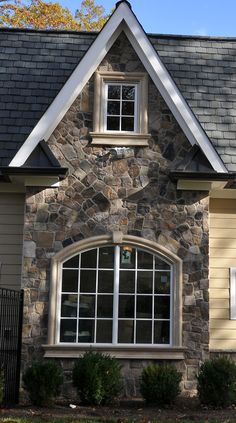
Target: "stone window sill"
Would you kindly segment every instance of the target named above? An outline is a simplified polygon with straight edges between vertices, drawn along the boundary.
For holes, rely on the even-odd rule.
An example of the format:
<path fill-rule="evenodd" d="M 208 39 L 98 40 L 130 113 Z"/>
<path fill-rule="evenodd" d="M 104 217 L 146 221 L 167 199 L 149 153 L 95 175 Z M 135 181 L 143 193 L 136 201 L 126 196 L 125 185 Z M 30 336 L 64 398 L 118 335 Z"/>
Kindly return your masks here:
<path fill-rule="evenodd" d="M 94 345 L 82 346 L 67 344 L 65 345 L 43 345 L 45 352 L 44 357 L 51 358 L 76 358 L 80 356 L 85 352 L 93 350 L 108 353 L 117 358 L 124 359 L 156 359 L 183 360 L 185 348 L 181 347 L 163 347 L 149 346 L 145 347 L 141 346 L 115 347 Z"/>
<path fill-rule="evenodd" d="M 127 146 L 133 146 L 144 147 L 149 146 L 148 141 L 150 138 L 150 134 L 145 134 L 139 133 L 135 134 L 121 133 L 117 133 L 95 132 L 89 133 L 91 134 L 92 140 L 92 144 L 97 145 L 108 145 L 124 147 Z"/>

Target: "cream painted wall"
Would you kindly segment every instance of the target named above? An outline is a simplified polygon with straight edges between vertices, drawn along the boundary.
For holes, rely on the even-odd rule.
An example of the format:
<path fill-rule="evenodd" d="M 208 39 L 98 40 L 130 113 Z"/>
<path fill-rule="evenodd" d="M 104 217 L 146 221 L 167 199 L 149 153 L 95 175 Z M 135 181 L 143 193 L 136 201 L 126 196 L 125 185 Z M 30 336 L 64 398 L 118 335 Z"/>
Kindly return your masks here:
<path fill-rule="evenodd" d="M 210 217 L 209 234 L 210 238 L 209 251 L 210 279 L 209 283 L 210 313 L 210 349 L 230 349 L 236 350 L 236 321 L 229 318 L 230 314 L 230 286 L 229 271 L 230 267 L 236 267 L 236 200 L 232 199 L 210 199 Z"/>

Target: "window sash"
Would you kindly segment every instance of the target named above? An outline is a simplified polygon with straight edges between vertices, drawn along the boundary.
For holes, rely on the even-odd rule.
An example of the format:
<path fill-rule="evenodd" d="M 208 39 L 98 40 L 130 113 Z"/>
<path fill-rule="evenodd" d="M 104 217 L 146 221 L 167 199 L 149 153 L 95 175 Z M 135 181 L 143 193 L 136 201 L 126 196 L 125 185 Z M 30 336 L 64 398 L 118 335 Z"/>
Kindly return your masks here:
<path fill-rule="evenodd" d="M 104 121 L 103 123 L 105 132 L 114 133 L 120 132 L 125 133 L 134 133 L 139 132 L 140 129 L 138 125 L 138 114 L 139 106 L 138 108 L 139 100 L 139 85 L 138 83 L 114 82 L 104 82 L 104 95 L 103 93 L 104 101 Z M 135 90 L 134 100 L 130 101 L 134 103 L 134 115 L 122 115 L 122 104 L 123 102 L 121 93 L 120 96 L 120 99 L 115 100 L 111 99 L 108 99 L 108 92 L 109 86 L 119 86 L 122 94 L 122 88 L 124 86 L 134 86 Z M 128 131 L 122 130 L 122 118 L 124 117 L 130 117 L 134 119 L 134 128 L 132 131 Z M 109 115 L 108 112 L 108 101 L 115 101 L 119 102 L 120 106 L 120 110 L 119 114 L 115 115 Z M 111 130 L 107 129 L 107 118 L 109 117 L 115 117 L 119 118 L 119 129 L 113 130 Z"/>
<path fill-rule="evenodd" d="M 112 341 L 110 345 L 121 346 L 122 344 L 118 342 L 118 330 L 119 322 L 126 320 L 133 321 L 134 326 L 133 331 L 133 342 L 123 344 L 131 346 L 134 345 L 157 345 L 168 346 L 172 345 L 172 339 L 173 291 L 173 277 L 172 266 L 168 263 L 169 269 L 155 269 L 154 260 L 157 255 L 151 253 L 153 260 L 153 267 L 148 269 L 144 268 L 140 268 L 138 261 L 138 252 L 146 252 L 144 250 L 134 247 L 135 253 L 135 268 L 129 269 L 121 266 L 120 259 L 120 253 L 122 246 L 112 246 L 114 255 L 114 268 L 99 268 L 99 250 L 104 247 L 94 248 L 97 252 L 96 263 L 96 268 L 81 268 L 81 255 L 87 251 L 83 251 L 78 254 L 79 258 L 78 268 L 66 268 L 63 265 L 61 275 L 64 270 L 77 270 L 78 274 L 78 292 L 72 292 L 62 291 L 62 275 L 61 282 L 59 304 L 58 310 L 61 311 L 62 303 L 62 295 L 70 294 L 77 295 L 76 337 L 76 341 L 68 343 L 83 345 L 87 344 L 78 340 L 79 334 L 79 322 L 85 320 L 91 320 L 94 324 L 94 341 L 88 344 L 99 344 L 96 342 L 97 336 L 97 320 L 112 320 Z M 94 292 L 80 292 L 80 286 L 81 270 L 91 270 L 96 271 L 96 287 Z M 95 312 L 93 317 L 79 317 L 79 303 L 81 295 L 90 295 L 95 297 Z M 151 342 L 142 344 L 136 342 L 136 330 L 137 322 L 152 322 L 152 337 Z M 113 295 L 113 316 L 110 318 L 98 316 L 98 300 L 99 295 Z M 126 292 L 121 294 L 119 290 L 120 272 L 123 270 L 135 273 L 135 289 L 133 293 Z M 108 292 L 98 293 L 98 277 L 99 271 L 109 271 L 113 272 L 114 287 L 112 293 Z M 127 317 L 119 317 L 119 298 L 126 295 L 134 296 L 134 314 L 133 318 Z M 169 343 L 154 344 L 154 332 L 155 323 L 158 322 L 169 322 Z M 154 312 L 155 298 L 165 297 L 170 299 L 170 309 L 169 318 L 156 318 Z M 170 273 L 170 283 L 169 294 L 155 293 L 155 275 L 159 272 Z M 137 317 L 137 299 L 146 297 L 152 298 L 152 317 L 148 318 L 142 317 Z M 141 293 L 137 291 L 138 283 L 138 275 L 144 272 L 152 272 L 152 293 Z M 75 317 L 61 317 L 61 312 L 58 318 L 57 343 L 64 345 L 68 342 L 60 341 L 60 328 L 62 320 L 75 320 Z M 104 345 L 109 345 L 109 343 L 104 343 Z M 164 264 L 165 260 L 161 259 Z"/>

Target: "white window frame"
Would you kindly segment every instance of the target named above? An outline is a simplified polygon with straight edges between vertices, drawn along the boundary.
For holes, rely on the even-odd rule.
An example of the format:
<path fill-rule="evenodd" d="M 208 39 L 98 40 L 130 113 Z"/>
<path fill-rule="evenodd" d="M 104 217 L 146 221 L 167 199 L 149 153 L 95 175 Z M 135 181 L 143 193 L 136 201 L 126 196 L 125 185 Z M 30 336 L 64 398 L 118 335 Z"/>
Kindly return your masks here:
<path fill-rule="evenodd" d="M 230 319 L 232 320 L 236 320 L 236 267 L 231 267 L 230 270 Z"/>
<path fill-rule="evenodd" d="M 108 81 L 103 84 L 104 88 L 104 94 L 103 96 L 105 101 L 104 114 L 104 124 L 103 122 L 105 132 L 112 133 L 116 133 L 118 132 L 124 134 L 129 134 L 138 133 L 139 131 L 138 112 L 139 114 L 139 87 L 137 83 L 119 82 L 114 82 Z M 108 117 L 107 108 L 109 99 L 108 98 L 108 87 L 113 85 L 116 85 L 122 87 L 125 85 L 128 86 L 134 86 L 135 88 L 134 112 L 134 130 L 132 131 L 123 131 L 121 128 L 121 120 L 122 116 L 121 109 L 119 116 L 117 115 L 119 118 L 120 124 L 120 128 L 117 132 L 117 130 L 108 130 L 107 127 L 107 115 Z M 120 101 L 120 107 L 122 106 L 122 102 L 120 98 L 119 103 Z"/>
<path fill-rule="evenodd" d="M 170 297 L 170 314 L 169 319 L 160 319 L 154 318 L 154 301 L 152 301 L 152 318 L 146 319 L 140 318 L 134 315 L 133 319 L 127 317 L 125 320 L 133 320 L 134 328 L 134 342 L 130 343 L 124 344 L 118 342 L 118 324 L 119 320 L 124 320 L 118 318 L 118 313 L 119 299 L 122 295 L 119 291 L 120 271 L 120 249 L 123 245 L 107 245 L 107 247 L 114 247 L 114 269 L 103 269 L 113 271 L 114 290 L 112 294 L 113 298 L 112 338 L 112 342 L 100 344 L 106 346 L 131 346 L 136 345 L 145 347 L 154 346 L 172 346 L 173 308 L 173 269 L 172 265 L 157 254 L 150 253 L 149 251 L 142 249 L 135 248 L 135 255 L 139 251 L 145 251 L 153 257 L 158 257 L 169 266 L 169 270 L 161 270 L 170 273 L 170 294 L 154 294 L 154 284 L 152 294 L 138 294 L 136 290 L 133 294 L 135 304 L 138 297 L 152 297 L 152 299 L 159 297 Z M 152 342 L 142 344 L 136 342 L 136 326 L 138 321 L 151 321 L 152 327 Z M 169 335 L 169 343 L 163 344 L 154 344 L 154 325 L 158 320 L 163 321 L 168 321 L 170 330 Z M 61 317 L 58 313 L 56 327 L 56 343 L 63 345 L 66 343 L 60 341 L 60 328 L 62 320 L 76 320 L 76 340 L 78 337 L 79 307 L 79 298 L 81 294 L 79 287 L 78 286 L 78 291 L 73 294 L 78 295 L 77 306 L 77 318 Z M 137 289 L 137 282 L 138 272 L 147 271 L 152 271 L 153 277 L 153 285 L 155 278 L 155 274 L 160 271 L 155 269 L 153 260 L 153 267 L 149 269 L 140 268 L 139 266 L 131 270 L 135 272 L 135 285 Z M 66 292 L 62 292 L 63 268 L 64 262 L 62 262 L 60 279 L 59 298 L 59 303 L 61 306 L 62 295 L 68 295 L 74 293 Z M 86 269 L 93 271 L 98 275 L 99 266 L 98 261 L 99 254 L 97 246 L 93 248 L 83 250 L 79 253 L 84 253 L 93 250 L 97 250 L 97 261 L 96 268 Z M 91 343 L 73 342 L 70 344 L 82 345 L 86 346 L 93 345 L 101 345 L 96 341 Z M 95 317 L 90 319 L 95 323 L 95 340 L 96 338 L 96 320 L 108 320 L 105 318 Z M 90 295 L 98 295 L 98 283 L 96 280 L 96 285 L 95 292 L 91 292 Z M 75 269 L 79 271 L 78 277 L 80 282 L 80 266 Z M 82 293 L 82 295 L 89 295 L 87 291 L 86 293 Z M 82 318 L 82 320 L 91 320 L 86 318 Z M 135 261 L 137 264 L 137 255 Z M 81 255 L 79 260 L 81 260 Z M 127 293 L 123 295 L 128 295 Z"/>
<path fill-rule="evenodd" d="M 101 72 L 97 71 L 95 74 L 94 89 L 94 95 L 93 132 L 89 134 L 92 136 L 92 144 L 101 144 L 119 146 L 148 146 L 148 141 L 150 137 L 148 133 L 148 75 L 145 73 Z M 110 84 L 136 85 L 136 97 L 135 114 L 136 118 L 134 131 L 111 131 L 106 129 L 107 101 L 106 87 Z"/>
<path fill-rule="evenodd" d="M 110 235 L 103 235 L 86 239 L 70 245 L 57 253 L 52 259 L 50 293 L 48 331 L 48 343 L 43 346 L 45 350 L 45 357 L 75 358 L 81 355 L 85 351 L 92 349 L 110 353 L 118 358 L 153 359 L 184 359 L 184 349 L 182 343 L 182 260 L 177 256 L 166 248 L 152 241 L 129 235 L 124 235 L 119 232 L 115 232 Z M 120 245 L 122 244 L 129 245 L 139 249 L 143 249 L 161 258 L 171 264 L 173 271 L 173 278 L 172 282 L 173 286 L 172 305 L 172 343 L 170 346 L 164 345 L 153 345 L 149 344 L 141 345 L 137 344 L 115 345 L 106 344 L 102 345 L 94 344 L 89 345 L 65 343 L 61 344 L 57 343 L 57 321 L 60 314 L 60 279 L 62 263 L 66 260 L 87 249 L 111 245 Z"/>

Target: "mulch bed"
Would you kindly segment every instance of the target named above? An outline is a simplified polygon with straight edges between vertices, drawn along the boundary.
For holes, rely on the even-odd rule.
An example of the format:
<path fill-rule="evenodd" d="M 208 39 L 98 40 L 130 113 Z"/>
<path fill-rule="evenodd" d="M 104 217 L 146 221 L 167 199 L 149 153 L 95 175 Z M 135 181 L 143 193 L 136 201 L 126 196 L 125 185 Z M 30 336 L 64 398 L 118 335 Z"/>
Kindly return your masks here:
<path fill-rule="evenodd" d="M 226 409 L 213 409 L 201 406 L 196 398 L 180 398 L 174 406 L 163 409 L 156 407 L 150 407 L 145 405 L 145 403 L 139 400 L 127 401 L 121 401 L 110 406 L 101 406 L 93 407 L 76 405 L 76 408 L 71 408 L 69 403 L 59 403 L 50 408 L 42 408 L 31 406 L 19 406 L 9 409 L 1 409 L 0 414 L 0 418 L 11 417 L 26 417 L 33 420 L 33 417 L 41 417 L 46 419 L 51 418 L 60 418 L 67 417 L 80 419 L 113 420 L 119 423 L 129 420 L 133 420 L 141 422 L 148 423 L 153 420 L 158 421 L 164 421 L 168 420 L 175 422 L 188 420 L 193 421 L 214 421 L 227 423 L 232 422 L 236 422 L 236 407 L 230 407 Z"/>

